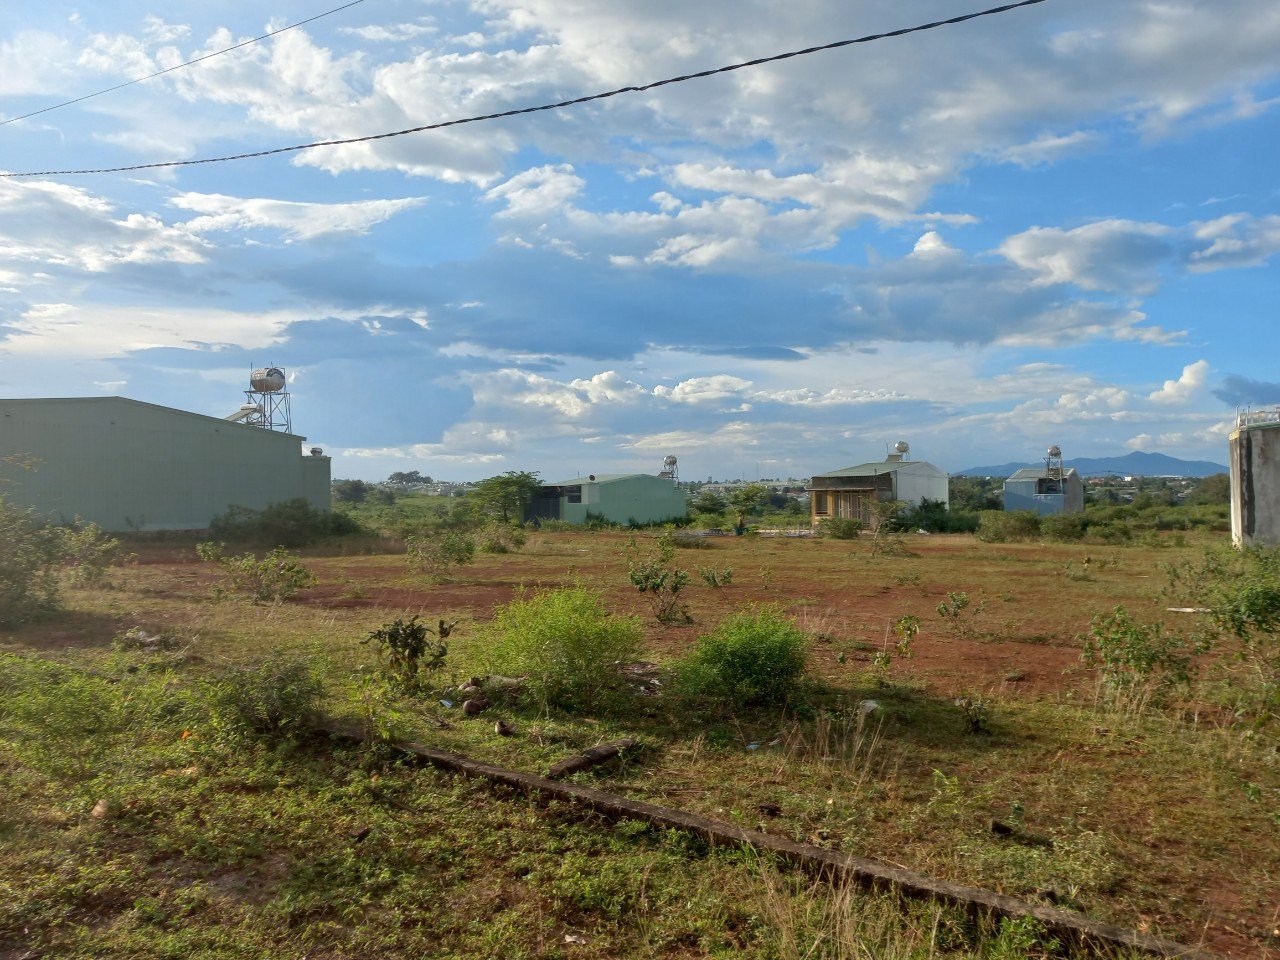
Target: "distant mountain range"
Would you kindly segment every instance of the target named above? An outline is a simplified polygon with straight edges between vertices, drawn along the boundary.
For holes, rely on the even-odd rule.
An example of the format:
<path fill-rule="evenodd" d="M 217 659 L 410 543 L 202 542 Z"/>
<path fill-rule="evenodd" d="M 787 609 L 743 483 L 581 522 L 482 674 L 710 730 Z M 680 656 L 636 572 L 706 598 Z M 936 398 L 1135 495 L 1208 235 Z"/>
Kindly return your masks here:
<path fill-rule="evenodd" d="M 1066 467 L 1074 467 L 1081 476 L 1163 476 L 1202 477 L 1229 472 L 1226 465 L 1205 461 L 1190 461 L 1158 453 L 1134 452 L 1123 456 L 1094 458 L 1075 458 L 1063 460 Z M 975 467 L 952 473 L 956 476 L 1006 477 L 1020 469 L 1028 467 L 1043 467 L 1043 461 L 1035 462 L 1017 462 L 991 466 Z"/>

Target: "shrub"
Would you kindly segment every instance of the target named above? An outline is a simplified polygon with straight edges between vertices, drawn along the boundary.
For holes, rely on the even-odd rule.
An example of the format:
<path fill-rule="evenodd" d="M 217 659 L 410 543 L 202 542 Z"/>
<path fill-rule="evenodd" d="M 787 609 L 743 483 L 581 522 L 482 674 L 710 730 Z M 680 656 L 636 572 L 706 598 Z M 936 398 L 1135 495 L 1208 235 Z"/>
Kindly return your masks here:
<path fill-rule="evenodd" d="M 841 540 L 848 540 L 857 539 L 862 528 L 862 520 L 855 518 L 833 518 L 820 519 L 817 528 L 818 535 L 827 538 Z"/>
<path fill-rule="evenodd" d="M 450 568 L 472 563 L 475 552 L 475 542 L 471 535 L 461 530 L 444 530 L 439 532 L 406 537 L 407 561 L 411 566 L 415 566 L 424 571 L 434 581 L 446 580 Z"/>
<path fill-rule="evenodd" d="M 481 528 L 477 535 L 477 539 L 481 550 L 488 553 L 503 554 L 513 552 L 524 546 L 527 541 L 527 535 L 522 527 L 497 521 L 492 521 Z"/>
<path fill-rule="evenodd" d="M 1022 540 L 1033 539 L 1039 536 L 1041 527 L 1041 517 L 1034 510 L 1005 512 L 987 511 L 981 514 L 977 536 L 983 542 L 1007 542 L 1013 540 Z"/>
<path fill-rule="evenodd" d="M 201 559 L 217 563 L 228 578 L 228 590 L 246 595 L 255 603 L 271 602 L 278 603 L 290 598 L 300 590 L 315 586 L 316 577 L 298 558 L 281 547 L 276 547 L 260 559 L 250 552 L 237 556 L 229 556 L 224 553 L 225 544 L 206 542 L 197 545 L 197 553 Z"/>
<path fill-rule="evenodd" d="M 209 681 L 207 698 L 213 726 L 224 738 L 257 737 L 268 739 L 288 739 L 305 732 L 314 720 L 324 693 L 324 686 L 309 662 L 283 655 L 276 655 L 261 664 L 237 669 L 216 680 Z"/>
<path fill-rule="evenodd" d="M 668 532 L 658 539 L 657 555 L 644 560 L 638 559 L 633 553 L 629 563 L 629 581 L 649 600 L 657 621 L 666 624 L 683 624 L 692 622 L 687 606 L 679 596 L 691 580 L 687 571 L 674 565 L 675 537 Z M 631 547 L 634 552 L 634 540 Z"/>
<path fill-rule="evenodd" d="M 1200 560 L 1189 560 L 1165 567 L 1169 582 L 1164 594 L 1184 602 L 1189 601 L 1207 609 L 1207 620 L 1201 630 L 1200 645 L 1206 646 L 1225 636 L 1239 640 L 1239 657 L 1250 669 L 1254 688 L 1241 706 L 1248 712 L 1280 716 L 1280 549 L 1208 550 Z"/>
<path fill-rule="evenodd" d="M 210 533 L 216 539 L 225 541 L 297 548 L 307 546 L 327 537 L 360 533 L 364 528 L 349 514 L 329 512 L 315 508 L 303 497 L 271 504 L 261 510 L 233 505 L 224 513 L 214 518 L 210 525 Z"/>
<path fill-rule="evenodd" d="M 936 612 L 951 632 L 958 636 L 970 636 L 973 632 L 973 620 L 982 614 L 986 606 L 985 599 L 971 608 L 971 600 L 965 591 L 948 591 L 946 598 L 937 605 Z"/>
<path fill-rule="evenodd" d="M 1149 703 L 1158 704 L 1172 688 L 1189 685 L 1192 672 L 1192 655 L 1197 650 L 1181 636 L 1164 635 L 1161 623 L 1144 624 L 1134 621 L 1122 606 L 1118 606 L 1109 614 L 1099 614 L 1093 618 L 1090 634 L 1082 638 L 1085 642 L 1082 658 L 1087 665 L 1099 667 L 1105 699 L 1114 708 L 1129 711 L 1142 711 Z"/>
<path fill-rule="evenodd" d="M 594 708 L 602 705 L 621 677 L 620 667 L 638 658 L 644 634 L 638 619 L 611 615 L 603 606 L 600 595 L 578 585 L 519 598 L 499 609 L 486 633 L 492 669 L 501 674 L 526 677 L 526 690 L 545 708 L 551 705 L 567 708 Z"/>
<path fill-rule="evenodd" d="M 742 611 L 727 618 L 714 631 L 699 638 L 692 650 L 677 666 L 678 686 L 689 695 L 707 697 L 737 707 L 765 706 L 785 703 L 794 696 L 804 676 L 807 657 L 807 639 L 792 619 L 785 617 L 776 607 L 766 607 L 751 611 Z"/>
<path fill-rule="evenodd" d="M 411 693 L 423 690 L 423 672 L 435 672 L 443 667 L 448 651 L 446 640 L 456 623 L 450 624 L 440 619 L 438 627 L 434 629 L 421 622 L 417 615 L 406 621 L 400 617 L 370 633 L 361 644 L 375 643 L 387 677 L 400 692 Z M 428 641 L 428 635 L 435 635 L 436 641 Z"/>
<path fill-rule="evenodd" d="M 106 584 L 106 572 L 108 568 L 126 560 L 120 539 L 108 536 L 96 523 L 84 523 L 78 520 L 75 526 L 61 529 L 63 560 L 71 565 L 67 578 L 72 582 L 88 586 L 100 586 Z"/>
<path fill-rule="evenodd" d="M 1122 520 L 1116 520 L 1099 524 L 1091 525 L 1089 529 L 1092 536 L 1106 543 L 1116 544 L 1129 542 L 1133 540 L 1133 531 L 1130 525 Z"/>
<path fill-rule="evenodd" d="M 872 666 L 876 673 L 877 682 L 886 686 L 888 670 L 895 658 L 910 659 L 914 657 L 914 641 L 920 630 L 921 625 L 918 617 L 914 615 L 903 615 L 886 628 L 882 649 L 872 657 Z"/>
<path fill-rule="evenodd" d="M 718 591 L 732 582 L 733 571 L 731 567 L 721 570 L 717 567 L 699 567 L 695 568 L 699 576 L 707 585 Z"/>
<path fill-rule="evenodd" d="M 63 542 L 57 530 L 42 523 L 30 512 L 11 505 L 0 495 L 0 626 L 15 626 L 46 614 L 56 609 L 60 602 L 56 569 L 63 557 Z"/>
<path fill-rule="evenodd" d="M 1051 540 L 1065 542 L 1072 541 L 1079 541 L 1084 538 L 1088 525 L 1084 514 L 1076 513 L 1059 513 L 1042 518 L 1040 526 L 1042 535 Z"/>

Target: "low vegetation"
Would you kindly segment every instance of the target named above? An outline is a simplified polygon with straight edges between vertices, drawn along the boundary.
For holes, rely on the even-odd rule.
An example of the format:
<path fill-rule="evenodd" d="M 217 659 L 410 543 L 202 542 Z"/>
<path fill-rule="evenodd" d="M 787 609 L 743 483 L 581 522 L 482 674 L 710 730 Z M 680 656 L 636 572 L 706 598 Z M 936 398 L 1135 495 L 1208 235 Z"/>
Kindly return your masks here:
<path fill-rule="evenodd" d="M 1034 538 L 985 543 L 969 536 L 885 532 L 875 557 L 870 530 L 858 540 L 704 537 L 703 563 L 675 595 L 696 627 L 660 622 L 629 568 L 653 560 L 678 569 L 673 536 L 526 528 L 518 553 L 476 549 L 478 524 L 446 497 L 430 515 L 401 493 L 381 505 L 367 494 L 359 509 L 401 511 L 417 537 L 463 533 L 474 548 L 464 577 L 442 587 L 393 548 L 370 554 L 319 543 L 299 560 L 316 582 L 282 607 L 209 602 L 210 581 L 231 579 L 221 566 L 191 562 L 192 542 L 132 539 L 138 563 L 108 567 L 109 589 L 73 581 L 67 559 L 46 565 L 62 606 L 0 632 L 0 873 L 0 947 L 52 956 L 552 955 L 801 957 L 1011 957 L 1060 955 L 1033 923 L 1001 925 L 813 883 L 738 851 L 709 851 L 693 838 L 610 823 L 400 764 L 383 743 L 356 749 L 312 734 L 315 715 L 532 772 L 601 742 L 628 737 L 646 744 L 637 755 L 573 775 L 606 790 L 1093 915 L 1245 958 L 1276 950 L 1268 909 L 1280 863 L 1274 686 L 1277 614 L 1275 556 L 1215 549 L 1199 530 L 1138 530 L 1130 541 L 1050 539 L 1044 522 Z"/>
<path fill-rule="evenodd" d="M 226 583 L 215 588 L 215 596 L 239 595 L 257 603 L 279 603 L 292 598 L 300 591 L 316 585 L 316 577 L 298 557 L 282 547 L 276 547 L 261 557 L 251 552 L 237 555 L 226 553 L 225 543 L 204 542 L 197 545 L 196 551 L 200 559 L 217 564 L 225 576 Z"/>

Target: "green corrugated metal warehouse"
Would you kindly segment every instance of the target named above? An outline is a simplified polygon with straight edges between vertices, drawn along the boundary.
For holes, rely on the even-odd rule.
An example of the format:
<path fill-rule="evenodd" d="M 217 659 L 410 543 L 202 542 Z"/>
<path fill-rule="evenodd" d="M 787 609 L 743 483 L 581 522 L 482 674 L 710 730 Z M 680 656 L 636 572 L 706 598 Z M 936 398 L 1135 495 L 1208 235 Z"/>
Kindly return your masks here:
<path fill-rule="evenodd" d="M 625 475 L 596 475 L 543 485 L 529 507 L 531 516 L 541 519 L 556 519 L 575 524 L 586 524 L 588 513 L 612 523 L 659 523 L 687 516 L 686 494 L 671 479 L 645 474 Z"/>
<path fill-rule="evenodd" d="M 303 454 L 300 436 L 119 397 L 0 400 L 0 458 L 6 458 L 0 492 L 17 505 L 31 508 L 57 522 L 81 517 L 113 532 L 202 529 L 232 505 L 260 509 L 277 502 L 303 497 L 318 509 L 330 510 L 330 458 Z"/>

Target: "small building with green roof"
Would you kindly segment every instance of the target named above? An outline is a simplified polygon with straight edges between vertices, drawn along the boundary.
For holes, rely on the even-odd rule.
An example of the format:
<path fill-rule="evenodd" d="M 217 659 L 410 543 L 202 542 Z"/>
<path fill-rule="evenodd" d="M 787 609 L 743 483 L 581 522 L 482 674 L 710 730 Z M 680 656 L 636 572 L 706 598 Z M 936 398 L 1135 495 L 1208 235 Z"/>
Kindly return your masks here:
<path fill-rule="evenodd" d="M 560 520 L 577 525 L 587 524 L 589 514 L 610 523 L 625 524 L 631 523 L 642 524 L 660 523 L 685 518 L 687 514 L 686 494 L 671 478 L 642 474 L 593 475 L 543 484 L 529 505 L 529 519 Z"/>

